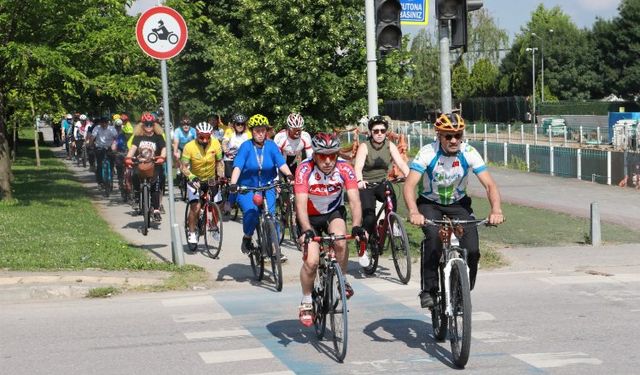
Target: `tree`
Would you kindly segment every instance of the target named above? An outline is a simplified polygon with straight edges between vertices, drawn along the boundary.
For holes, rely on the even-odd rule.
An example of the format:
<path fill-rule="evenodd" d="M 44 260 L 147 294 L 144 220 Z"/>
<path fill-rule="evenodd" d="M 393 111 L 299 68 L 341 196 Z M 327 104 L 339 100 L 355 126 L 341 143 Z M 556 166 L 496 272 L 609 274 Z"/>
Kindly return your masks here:
<path fill-rule="evenodd" d="M 465 57 L 469 65 L 473 66 L 477 61 L 486 60 L 495 66 L 499 66 L 502 52 L 508 48 L 509 44 L 509 37 L 507 31 L 497 26 L 494 19 L 485 7 L 477 11 L 470 12 L 468 31 L 469 38 L 467 55 Z"/>
<path fill-rule="evenodd" d="M 479 59 L 473 66 L 469 80 L 471 84 L 470 85 L 473 89 L 470 96 L 478 97 L 489 96 L 495 96 L 498 76 L 498 69 L 489 59 Z"/>
<path fill-rule="evenodd" d="M 452 73 L 451 80 L 451 86 L 452 94 L 453 98 L 460 100 L 468 98 L 473 93 L 475 89 L 472 82 L 470 78 L 469 72 L 464 63 L 461 61 L 455 65 Z"/>
<path fill-rule="evenodd" d="M 440 93 L 439 48 L 436 40 L 430 32 L 425 29 L 421 29 L 417 35 L 413 38 L 410 50 L 412 62 L 410 74 L 411 78 L 410 91 L 409 95 L 411 99 L 424 104 L 429 108 L 435 108 L 439 106 L 440 100 Z"/>

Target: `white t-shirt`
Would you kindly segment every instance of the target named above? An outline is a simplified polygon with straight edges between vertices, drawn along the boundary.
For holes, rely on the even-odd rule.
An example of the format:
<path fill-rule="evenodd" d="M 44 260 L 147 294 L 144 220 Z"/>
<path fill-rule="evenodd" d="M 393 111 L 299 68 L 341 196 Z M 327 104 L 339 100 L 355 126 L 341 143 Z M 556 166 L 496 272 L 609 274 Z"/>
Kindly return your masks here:
<path fill-rule="evenodd" d="M 283 155 L 287 157 L 288 161 L 292 157 L 300 155 L 303 150 L 306 152 L 306 158 L 310 158 L 313 152 L 311 144 L 311 138 L 308 132 L 302 131 L 299 138 L 293 139 L 289 137 L 287 129 L 283 129 L 274 136 L 274 141 Z"/>
<path fill-rule="evenodd" d="M 223 161 L 232 161 L 234 160 L 239 148 L 242 143 L 251 138 L 250 135 L 252 133 L 246 132 L 242 133 L 239 135 L 234 131 L 230 132 L 225 132 L 225 137 L 224 135 L 223 141 L 226 145 L 228 151 L 224 153 Z"/>

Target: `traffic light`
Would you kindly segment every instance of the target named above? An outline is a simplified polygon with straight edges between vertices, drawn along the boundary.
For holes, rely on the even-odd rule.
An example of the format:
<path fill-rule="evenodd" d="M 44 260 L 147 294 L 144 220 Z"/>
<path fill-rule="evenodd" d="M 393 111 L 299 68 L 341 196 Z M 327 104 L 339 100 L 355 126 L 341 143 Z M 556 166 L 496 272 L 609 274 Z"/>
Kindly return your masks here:
<path fill-rule="evenodd" d="M 394 49 L 401 49 L 401 44 L 402 34 L 400 21 L 401 5 L 399 0 L 375 0 L 376 39 L 378 48 L 378 50 L 384 53 Z"/>
<path fill-rule="evenodd" d="M 483 0 L 436 0 L 436 16 L 438 20 L 445 21 L 450 21 L 451 27 L 451 50 L 462 47 L 466 52 L 467 44 L 467 26 L 468 12 L 480 9 L 483 5 Z"/>

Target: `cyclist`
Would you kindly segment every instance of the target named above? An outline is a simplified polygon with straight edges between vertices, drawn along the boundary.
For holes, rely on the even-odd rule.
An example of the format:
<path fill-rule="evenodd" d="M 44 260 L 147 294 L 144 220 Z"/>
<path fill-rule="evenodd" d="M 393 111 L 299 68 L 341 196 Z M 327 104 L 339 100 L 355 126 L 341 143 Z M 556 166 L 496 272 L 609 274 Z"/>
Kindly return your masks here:
<path fill-rule="evenodd" d="M 410 164 L 410 172 L 405 182 L 403 193 L 412 224 L 423 225 L 426 219 L 442 219 L 444 215 L 452 219 L 473 220 L 472 199 L 466 194 L 469 172 L 473 172 L 484 187 L 491 207 L 488 223 L 496 225 L 504 221 L 501 205 L 500 193 L 481 156 L 476 149 L 463 141 L 464 120 L 457 114 L 442 114 L 434 123 L 437 133 L 436 140 L 422 148 Z M 421 307 L 432 308 L 438 287 L 437 270 L 442 245 L 438 235 L 438 228 L 430 225 L 423 228 L 425 240 L 422 268 L 422 282 L 420 295 Z M 466 227 L 463 237 L 459 239 L 461 247 L 467 249 L 467 260 L 470 271 L 470 290 L 474 287 L 480 253 L 479 249 L 477 227 Z M 416 202 L 415 188 L 422 177 L 422 191 Z"/>
<path fill-rule="evenodd" d="M 78 116 L 78 121 L 74 125 L 73 133 L 72 152 L 75 155 L 77 151 L 82 149 L 83 144 L 87 136 L 89 125 L 88 120 L 86 115 L 82 114 Z"/>
<path fill-rule="evenodd" d="M 160 198 L 161 188 L 164 184 L 164 172 L 163 165 L 166 158 L 166 143 L 163 135 L 163 131 L 156 119 L 150 112 L 144 112 L 141 116 L 141 121 L 135 128 L 131 144 L 125 160 L 125 165 L 129 168 L 133 168 L 133 162 L 132 158 L 136 156 L 140 159 L 155 158 L 154 177 L 151 184 L 151 204 L 154 210 L 153 217 L 155 221 L 161 221 L 160 208 Z M 139 191 L 140 183 L 140 179 L 138 173 L 134 173 L 132 177 L 132 181 L 135 193 Z M 138 194 L 134 193 L 134 199 L 138 199 Z"/>
<path fill-rule="evenodd" d="M 268 119 L 260 114 L 255 114 L 248 121 L 248 126 L 252 134 L 252 140 L 242 143 L 239 148 L 233 164 L 233 170 L 229 187 L 231 192 L 237 192 L 237 184 L 247 187 L 260 187 L 272 183 L 278 176 L 278 171 L 282 172 L 290 181 L 294 178 L 285 161 L 276 144 L 271 140 L 266 139 L 266 134 L 269 127 Z M 258 209 L 253 202 L 253 192 L 246 192 L 238 195 L 238 202 L 243 213 L 243 236 L 241 251 L 246 254 L 250 253 L 254 247 L 252 237 L 258 222 Z M 271 214 L 275 216 L 275 188 L 266 192 L 267 205 Z"/>
<path fill-rule="evenodd" d="M 222 156 L 222 152 L 220 144 L 217 139 L 212 138 L 213 127 L 206 122 L 200 122 L 195 129 L 197 133 L 197 138 L 188 142 L 183 149 L 181 157 L 181 167 L 182 173 L 186 176 L 189 181 L 187 189 L 190 208 L 188 219 L 189 234 L 187 240 L 189 244 L 197 244 L 198 240 L 196 229 L 197 218 L 200 211 L 200 191 L 206 192 L 210 187 L 213 191 L 215 184 L 215 179 L 216 175 L 221 176 L 223 171 Z M 211 196 L 216 195 L 211 190 Z"/>
<path fill-rule="evenodd" d="M 70 159 L 71 154 L 70 153 L 70 138 L 71 138 L 74 126 L 73 121 L 73 116 L 70 114 L 66 114 L 64 119 L 61 122 L 62 131 L 62 135 L 65 146 L 65 148 L 67 155 L 66 159 Z"/>
<path fill-rule="evenodd" d="M 402 157 L 396 145 L 388 139 L 386 134 L 389 124 L 383 116 L 373 116 L 368 122 L 369 134 L 369 140 L 360 144 L 355 157 L 354 166 L 360 192 L 360 199 L 362 207 L 363 226 L 368 233 L 373 233 L 376 222 L 375 210 L 377 201 L 385 202 L 385 184 L 380 184 L 373 188 L 367 188 L 367 182 L 378 182 L 386 179 L 392 166 L 393 161 L 405 177 L 409 174 L 409 168 L 406 162 Z M 390 188 L 394 211 L 397 207 L 397 201 L 394 190 Z"/>
<path fill-rule="evenodd" d="M 285 156 L 287 165 L 289 166 L 290 170 L 295 171 L 300 161 L 305 160 L 301 156 L 302 152 L 305 151 L 305 158 L 310 158 L 313 152 L 311 144 L 311 136 L 304 130 L 304 119 L 299 113 L 291 113 L 287 118 L 287 128 L 280 131 L 273 138 L 281 153 Z"/>
<path fill-rule="evenodd" d="M 115 142 L 118 135 L 116 129 L 112 126 L 108 126 L 108 118 L 101 118 L 96 121 L 99 126 L 95 126 L 87 143 L 95 145 L 96 161 L 96 165 L 97 167 L 95 171 L 96 180 L 99 186 L 103 183 L 102 168 L 102 163 L 105 157 L 109 158 L 112 167 L 112 169 L 115 163 L 115 157 L 113 153 L 108 151 L 115 151 Z"/>
<path fill-rule="evenodd" d="M 247 128 L 247 116 L 241 113 L 237 113 L 232 116 L 231 123 L 231 127 L 225 131 L 222 143 L 222 148 L 224 156 L 224 174 L 225 178 L 230 179 L 233 171 L 233 162 L 237 154 L 240 145 L 246 141 L 252 138 L 251 133 Z M 236 201 L 236 194 L 232 192 L 224 203 L 223 210 L 224 214 L 228 215 L 232 207 Z"/>
<path fill-rule="evenodd" d="M 119 116 L 123 123 L 122 128 L 123 132 L 127 138 L 127 142 L 133 135 L 133 130 L 134 132 L 133 126 L 129 120 L 129 116 L 127 114 L 123 113 Z"/>
<path fill-rule="evenodd" d="M 127 137 L 122 130 L 123 122 L 121 118 L 117 118 L 119 119 L 114 120 L 114 127 L 118 135 L 117 136 L 115 142 L 114 140 L 116 155 L 115 160 L 115 164 L 118 181 L 119 188 L 121 189 L 121 194 L 123 194 L 124 184 L 124 159 L 128 151 L 127 144 Z"/>
<path fill-rule="evenodd" d="M 181 127 L 174 130 L 172 138 L 173 140 L 173 154 L 176 161 L 180 160 L 181 155 L 182 151 L 187 143 L 195 139 L 197 135 L 195 129 L 191 127 L 191 121 L 188 116 L 184 116 L 181 122 Z"/>
<path fill-rule="evenodd" d="M 213 130 L 212 135 L 220 142 L 222 142 L 225 132 L 227 128 L 223 123 L 221 117 L 217 113 L 211 112 L 208 116 L 207 122 L 212 126 Z"/>
<path fill-rule="evenodd" d="M 312 140 L 313 154 L 312 158 L 301 163 L 296 170 L 294 190 L 296 199 L 296 210 L 298 222 L 301 229 L 302 235 L 299 240 L 307 243 L 308 248 L 307 257 L 300 270 L 300 279 L 303 295 L 299 310 L 299 319 L 302 324 L 307 327 L 313 324 L 313 308 L 311 295 L 316 272 L 319 262 L 319 243 L 308 242 L 312 237 L 323 232 L 343 235 L 347 233 L 346 218 L 346 210 L 344 206 L 344 192 L 346 191 L 352 214 L 352 225 L 351 234 L 363 240 L 367 237 L 361 225 L 362 221 L 361 209 L 356 176 L 352 166 L 338 156 L 340 149 L 340 142 L 337 134 L 317 133 Z M 346 241 L 342 240 L 335 243 L 336 256 L 343 272 L 346 276 L 348 256 Z M 352 286 L 346 281 L 345 286 L 345 293 L 348 298 L 352 297 L 354 293 Z"/>

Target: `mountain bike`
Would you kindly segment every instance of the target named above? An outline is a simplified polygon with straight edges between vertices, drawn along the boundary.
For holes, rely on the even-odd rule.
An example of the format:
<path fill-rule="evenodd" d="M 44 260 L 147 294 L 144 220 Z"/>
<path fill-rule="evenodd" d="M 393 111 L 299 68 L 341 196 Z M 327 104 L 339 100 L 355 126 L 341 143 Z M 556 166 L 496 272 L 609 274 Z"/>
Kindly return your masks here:
<path fill-rule="evenodd" d="M 153 209 L 151 206 L 151 184 L 154 177 L 155 167 L 154 160 L 143 160 L 136 158 L 132 158 L 135 164 L 138 168 L 140 183 L 138 210 L 143 216 L 143 226 L 141 230 L 143 235 L 147 236 L 150 225 Z"/>
<path fill-rule="evenodd" d="M 314 312 L 314 328 L 318 339 L 322 339 L 326 333 L 327 315 L 330 320 L 330 330 L 337 361 L 342 362 L 346 356 L 348 337 L 348 314 L 347 299 L 345 291 L 345 277 L 336 258 L 334 245 L 335 241 L 355 239 L 350 235 L 340 235 L 331 234 L 323 236 L 314 236 L 311 240 L 320 244 L 320 258 L 312 293 Z M 360 244 L 360 254 L 364 253 L 366 244 L 363 240 Z M 306 243 L 303 249 L 303 260 L 306 260 L 308 248 Z"/>
<path fill-rule="evenodd" d="M 98 152 L 104 152 L 100 173 L 101 173 L 102 181 L 103 193 L 105 197 L 109 196 L 113 189 L 113 167 L 111 161 L 110 155 L 112 155 L 111 149 L 98 150 Z"/>
<path fill-rule="evenodd" d="M 439 261 L 438 272 L 439 288 L 431 311 L 432 325 L 435 338 L 440 341 L 445 339 L 448 330 L 453 363 L 462 369 L 467 364 L 470 352 L 472 321 L 472 309 L 469 274 L 467 263 L 467 250 L 459 246 L 458 240 L 464 233 L 464 227 L 472 225 L 477 226 L 488 223 L 487 219 L 477 220 L 466 220 L 450 219 L 445 216 L 442 220 L 426 220 L 425 226 L 433 225 L 439 228 L 439 236 L 442 243 L 442 253 Z M 424 258 L 425 239 L 422 243 L 421 253 Z"/>
<path fill-rule="evenodd" d="M 285 230 L 288 229 L 290 240 L 295 243 L 298 250 L 302 250 L 298 240 L 300 236 L 295 210 L 295 197 L 292 185 L 285 185 L 280 192 L 280 196 L 277 202 L 277 213 L 276 215 L 279 219 L 281 231 L 280 236 L 280 244 L 284 240 L 285 234 Z"/>
<path fill-rule="evenodd" d="M 228 202 L 229 200 L 229 195 L 231 194 L 229 190 L 229 179 L 225 178 L 221 178 L 219 187 L 220 186 L 222 197 L 222 201 L 224 202 Z M 230 216 L 233 221 L 237 220 L 239 211 L 240 211 L 239 206 L 236 201 L 231 207 Z"/>
<path fill-rule="evenodd" d="M 249 254 L 252 270 L 255 277 L 260 282 L 264 276 L 264 265 L 265 259 L 269 259 L 271 263 L 272 273 L 277 291 L 281 291 L 283 287 L 283 280 L 281 260 L 281 251 L 279 243 L 276 220 L 269 211 L 266 196 L 266 192 L 281 185 L 280 181 L 261 187 L 238 187 L 238 194 L 254 192 L 253 201 L 260 211 L 258 220 L 258 224 L 256 228 L 257 245 Z"/>
<path fill-rule="evenodd" d="M 391 183 L 403 181 L 405 179 L 398 179 L 391 181 L 385 180 L 368 184 L 367 188 L 374 188 L 383 183 L 385 187 L 385 201 L 382 207 L 378 211 L 376 215 L 376 226 L 374 231 L 370 235 L 367 248 L 368 255 L 370 260 L 369 265 L 363 268 L 365 274 L 372 275 L 377 269 L 379 258 L 385 247 L 387 238 L 389 239 L 388 244 L 391 249 L 394 265 L 399 278 L 402 283 L 406 284 L 410 281 L 411 273 L 411 260 L 408 236 L 402 220 L 394 211 L 393 203 L 391 196 L 393 187 Z"/>
<path fill-rule="evenodd" d="M 82 165 L 82 167 L 86 167 L 87 161 L 87 151 L 85 143 L 83 138 L 81 137 L 75 140 L 76 147 L 75 148 L 75 154 L 77 165 L 78 166 Z"/>
<path fill-rule="evenodd" d="M 202 237 L 205 249 L 211 258 L 217 259 L 221 250 L 221 246 L 223 237 L 223 224 L 221 218 L 221 213 L 217 204 L 213 202 L 210 190 L 214 189 L 215 184 L 211 183 L 206 190 L 199 189 L 200 201 L 201 206 L 198 215 L 196 226 L 196 231 L 199 241 Z M 188 238 L 189 231 L 188 218 L 191 204 L 188 202 L 185 208 L 184 223 L 185 237 Z M 195 251 L 198 245 L 197 244 L 189 244 L 190 251 Z"/>

